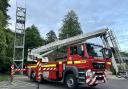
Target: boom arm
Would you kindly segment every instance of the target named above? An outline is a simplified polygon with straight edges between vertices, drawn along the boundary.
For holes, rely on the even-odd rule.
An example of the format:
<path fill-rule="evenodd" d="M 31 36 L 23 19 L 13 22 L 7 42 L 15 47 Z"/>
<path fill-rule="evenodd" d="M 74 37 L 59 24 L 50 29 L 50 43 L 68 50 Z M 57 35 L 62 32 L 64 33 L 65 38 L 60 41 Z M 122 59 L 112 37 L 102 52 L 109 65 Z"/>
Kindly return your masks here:
<path fill-rule="evenodd" d="M 93 32 L 88 33 L 79 35 L 77 36 L 71 37 L 63 40 L 59 40 L 48 44 L 37 48 L 36 49 L 32 49 L 30 53 L 27 54 L 38 58 L 44 58 L 42 56 L 46 55 L 44 54 L 49 54 L 50 53 L 54 50 L 58 48 L 60 48 L 64 46 L 67 46 L 73 44 L 79 43 L 92 38 L 98 37 L 102 35 L 107 33 L 108 29 L 100 29 L 100 30 Z M 28 61 L 31 61 L 32 58 L 28 57 Z M 42 52 L 47 52 L 42 55 L 39 54 Z"/>
<path fill-rule="evenodd" d="M 91 32 L 89 33 L 76 36 L 62 40 L 59 40 L 48 44 L 43 46 L 39 47 L 38 48 L 31 51 L 33 53 L 37 53 L 44 52 L 56 49 L 57 48 L 58 48 L 69 45 L 81 42 L 85 41 L 85 40 L 100 36 L 101 34 L 105 34 L 108 30 L 109 29 L 103 29 L 93 32 Z"/>

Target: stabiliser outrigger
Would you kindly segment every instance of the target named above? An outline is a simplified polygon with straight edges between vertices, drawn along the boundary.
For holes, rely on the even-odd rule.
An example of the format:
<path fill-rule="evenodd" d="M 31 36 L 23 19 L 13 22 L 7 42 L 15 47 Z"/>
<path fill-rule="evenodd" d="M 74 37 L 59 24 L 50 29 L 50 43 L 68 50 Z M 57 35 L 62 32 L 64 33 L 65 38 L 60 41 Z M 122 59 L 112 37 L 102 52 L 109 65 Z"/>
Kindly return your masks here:
<path fill-rule="evenodd" d="M 111 30 L 107 29 L 100 29 L 100 30 L 93 32 L 76 36 L 67 39 L 61 40 L 59 40 L 48 44 L 37 48 L 36 49 L 32 49 L 28 51 L 28 61 L 35 61 L 35 64 L 30 64 L 25 67 L 26 68 L 20 69 L 15 69 L 13 64 L 11 67 L 11 75 L 12 79 L 15 72 L 23 71 L 27 71 L 26 72 L 30 79 L 43 82 L 47 80 L 54 81 L 60 81 L 67 85 L 68 88 L 72 89 L 76 88 L 80 85 L 82 84 L 86 84 L 89 86 L 96 86 L 97 84 L 104 83 L 108 80 L 106 80 L 106 75 L 105 70 L 109 69 L 113 63 L 113 65 L 117 72 L 118 70 L 114 57 L 111 57 L 114 55 L 111 50 L 110 43 L 109 43 L 111 38 L 110 34 Z M 62 58 L 60 59 L 62 60 L 53 61 L 49 61 L 47 57 L 46 56 L 51 53 L 55 51 L 54 50 L 64 47 L 65 46 L 67 46 L 67 53 L 66 57 Z M 94 37 L 99 37 L 102 39 L 104 46 L 89 43 L 84 42 L 89 39 L 96 38 Z M 39 54 L 42 53 L 44 54 Z"/>

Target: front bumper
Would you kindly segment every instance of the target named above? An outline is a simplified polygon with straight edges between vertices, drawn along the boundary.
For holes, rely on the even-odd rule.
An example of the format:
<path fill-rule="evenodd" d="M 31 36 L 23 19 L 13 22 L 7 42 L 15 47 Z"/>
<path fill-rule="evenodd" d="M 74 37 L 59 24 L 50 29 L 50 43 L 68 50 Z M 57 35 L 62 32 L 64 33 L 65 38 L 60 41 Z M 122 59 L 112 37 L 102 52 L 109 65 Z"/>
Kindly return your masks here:
<path fill-rule="evenodd" d="M 94 74 L 93 78 L 86 77 L 86 84 L 90 85 L 89 86 L 103 83 L 107 82 L 106 75 L 105 74 L 101 75 L 98 75 Z"/>

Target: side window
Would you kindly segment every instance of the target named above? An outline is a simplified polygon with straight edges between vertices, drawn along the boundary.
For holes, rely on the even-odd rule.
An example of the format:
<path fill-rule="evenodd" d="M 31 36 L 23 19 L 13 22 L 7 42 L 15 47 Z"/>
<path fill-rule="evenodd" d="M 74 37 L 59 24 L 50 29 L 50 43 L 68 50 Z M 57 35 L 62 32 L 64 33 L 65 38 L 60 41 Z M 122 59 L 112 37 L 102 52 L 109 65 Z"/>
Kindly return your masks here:
<path fill-rule="evenodd" d="M 77 46 L 73 46 L 75 47 L 70 47 L 70 55 L 78 54 L 77 53 Z"/>
<path fill-rule="evenodd" d="M 78 50 L 78 54 L 81 56 L 84 56 L 84 49 L 83 45 L 79 45 L 77 49 Z"/>

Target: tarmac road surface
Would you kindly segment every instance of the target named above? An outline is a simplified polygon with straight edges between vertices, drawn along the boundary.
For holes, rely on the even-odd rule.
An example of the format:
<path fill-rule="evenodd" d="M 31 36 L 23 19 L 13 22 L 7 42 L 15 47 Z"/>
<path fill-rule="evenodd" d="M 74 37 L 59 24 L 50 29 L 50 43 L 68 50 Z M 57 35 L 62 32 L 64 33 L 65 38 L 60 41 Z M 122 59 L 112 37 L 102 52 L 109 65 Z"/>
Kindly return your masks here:
<path fill-rule="evenodd" d="M 11 85 L 9 81 L 6 81 L 0 82 L 0 89 L 37 89 L 37 83 L 29 80 L 27 77 L 15 77 L 15 78 L 12 84 Z M 128 89 L 128 80 L 124 79 L 119 79 L 115 77 L 111 77 L 109 78 L 107 83 L 98 85 L 95 87 L 91 87 L 83 86 L 85 85 L 79 87 L 79 89 Z M 47 82 L 44 84 L 39 84 L 39 89 L 67 89 L 67 87 L 60 83 L 51 82 Z"/>

